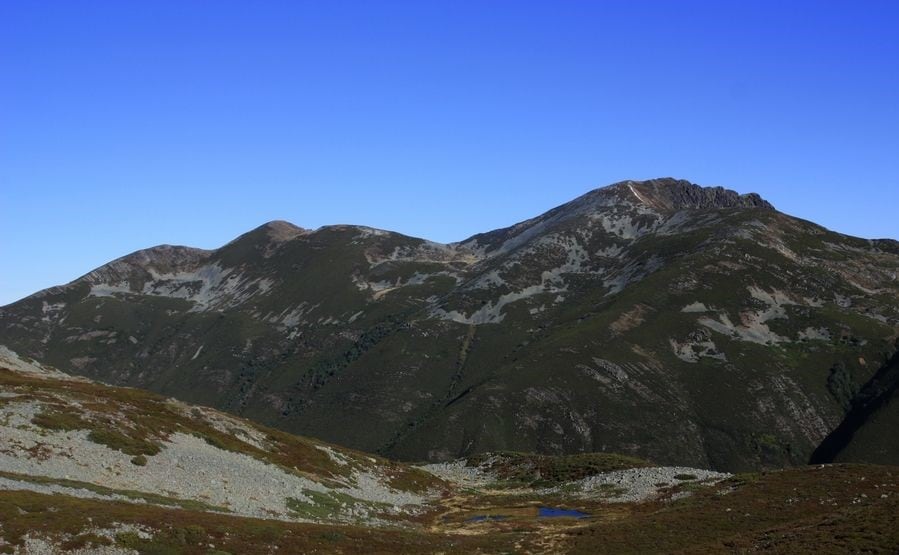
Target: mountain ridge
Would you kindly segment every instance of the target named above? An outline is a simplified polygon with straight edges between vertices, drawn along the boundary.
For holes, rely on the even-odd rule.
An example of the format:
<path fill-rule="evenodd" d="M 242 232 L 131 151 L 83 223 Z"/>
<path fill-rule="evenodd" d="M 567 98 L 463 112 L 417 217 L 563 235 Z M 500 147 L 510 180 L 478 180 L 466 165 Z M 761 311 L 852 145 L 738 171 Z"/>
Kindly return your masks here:
<path fill-rule="evenodd" d="M 597 197 L 620 197 L 622 192 L 628 190 L 638 201 L 654 208 L 662 207 L 667 210 L 725 208 L 775 208 L 756 193 L 738 193 L 720 186 L 705 187 L 683 180 L 667 177 L 641 181 L 627 180 L 594 189 L 573 200 L 532 219 L 509 227 L 475 235 L 466 239 L 444 243 L 422 239 L 438 245 L 451 246 L 465 245 L 477 236 L 513 228 L 550 215 L 556 211 L 569 210 Z M 264 223 L 226 243 L 221 248 L 246 236 L 264 232 L 276 242 L 280 242 L 330 229 L 352 228 L 373 233 L 386 233 L 414 237 L 400 232 L 375 228 L 361 224 L 327 224 L 314 229 L 305 228 L 289 221 L 276 219 Z M 197 254 L 207 254 L 219 249 L 203 249 L 181 245 L 162 244 L 137 250 L 116 260 L 120 260 L 159 250 L 165 251 L 171 249 L 196 251 Z"/>
<path fill-rule="evenodd" d="M 280 221 L 264 224 L 211 252 L 171 246 L 119 259 L 77 280 L 0 308 L 0 339 L 33 358 L 93 379 L 140 387 L 233 412 L 279 428 L 407 460 L 441 460 L 501 449 L 559 454 L 610 449 L 671 464 L 735 470 L 803 463 L 845 416 L 845 399 L 869 380 L 899 334 L 899 251 L 894 243 L 848 237 L 778 212 L 762 198 L 665 178 L 648 182 L 623 182 L 599 189 L 516 225 L 447 245 L 363 226 L 337 225 L 308 230 Z M 838 380 L 828 377 L 836 364 L 845 366 Z"/>
<path fill-rule="evenodd" d="M 554 217 L 554 213 L 573 209 L 589 202 L 597 197 L 619 196 L 626 191 L 644 205 L 665 210 L 680 209 L 741 208 L 760 208 L 774 210 L 774 206 L 756 193 L 740 193 L 720 186 L 704 187 L 685 180 L 666 177 L 641 181 L 625 180 L 591 190 L 577 198 L 536 217 L 511 226 L 477 234 L 463 240 L 445 243 L 419 239 L 435 245 L 453 248 L 462 248 L 490 235 L 524 230 L 542 219 Z M 343 229 L 350 228 L 377 234 L 394 234 L 414 239 L 418 238 L 398 232 L 380 229 L 358 224 L 329 224 L 313 229 L 304 228 L 288 221 L 275 219 L 264 223 L 217 248 L 205 249 L 185 245 L 161 244 L 136 250 L 99 267 L 63 285 L 54 286 L 36 292 L 29 296 L 41 294 L 45 291 L 52 292 L 83 280 L 90 281 L 101 273 L 113 270 L 117 265 L 130 264 L 157 264 L 161 261 L 171 264 L 179 253 L 185 260 L 198 260 L 241 240 L 264 232 L 274 243 L 286 242 L 296 238 L 332 229 Z M 899 240 L 880 238 L 868 240 L 877 243 L 883 243 L 899 252 Z"/>
<path fill-rule="evenodd" d="M 577 198 L 536 217 L 507 227 L 473 235 L 466 239 L 445 243 L 422 239 L 435 245 L 450 247 L 465 247 L 493 234 L 504 234 L 518 230 L 524 230 L 542 219 L 553 216 L 554 212 L 568 210 L 598 196 L 619 196 L 626 191 L 645 206 L 665 209 L 758 208 L 775 210 L 773 205 L 756 193 L 740 193 L 720 186 L 704 187 L 685 180 L 667 177 L 641 181 L 625 180 L 591 190 Z M 61 287 L 66 287 L 82 280 L 91 280 L 96 274 L 119 264 L 140 262 L 144 264 L 156 263 L 159 258 L 172 260 L 171 253 L 181 252 L 186 257 L 201 258 L 257 233 L 264 233 L 276 243 L 286 242 L 299 237 L 331 229 L 352 228 L 375 233 L 395 234 L 414 239 L 418 238 L 398 232 L 380 229 L 358 224 L 329 224 L 313 229 L 304 228 L 288 221 L 275 219 L 264 223 L 217 248 L 205 249 L 185 245 L 161 244 L 135 250 L 95 269 L 65 284 L 52 286 L 28 295 L 33 296 L 48 292 L 56 292 Z M 899 253 L 899 239 L 887 238 L 866 238 L 872 245 L 884 247 L 890 251 Z M 665 193 L 659 197 L 659 190 Z"/>

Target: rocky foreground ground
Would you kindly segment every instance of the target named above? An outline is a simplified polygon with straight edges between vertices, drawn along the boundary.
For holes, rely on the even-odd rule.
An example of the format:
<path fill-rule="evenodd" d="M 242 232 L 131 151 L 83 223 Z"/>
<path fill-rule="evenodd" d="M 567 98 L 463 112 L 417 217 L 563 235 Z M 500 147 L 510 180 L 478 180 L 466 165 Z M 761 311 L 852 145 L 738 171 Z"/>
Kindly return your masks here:
<path fill-rule="evenodd" d="M 137 390 L 111 387 L 66 375 L 0 349 L 0 553 L 235 553 L 521 553 L 816 552 L 895 552 L 899 545 L 895 516 L 899 511 L 899 468 L 855 465 L 817 466 L 769 473 L 733 475 L 686 467 L 659 467 L 640 459 L 608 454 L 587 454 L 558 457 L 498 452 L 451 462 L 418 466 L 406 465 L 275 431 L 207 408 L 196 407 Z"/>

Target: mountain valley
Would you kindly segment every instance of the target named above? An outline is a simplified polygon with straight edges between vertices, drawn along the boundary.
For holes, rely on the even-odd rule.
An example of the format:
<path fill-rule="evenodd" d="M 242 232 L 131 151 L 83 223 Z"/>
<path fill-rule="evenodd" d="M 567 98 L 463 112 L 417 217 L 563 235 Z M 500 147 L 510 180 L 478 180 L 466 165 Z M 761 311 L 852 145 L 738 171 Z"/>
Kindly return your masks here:
<path fill-rule="evenodd" d="M 899 542 L 894 521 L 899 505 L 899 472 L 896 467 L 869 465 L 824 465 L 773 472 L 731 474 L 679 467 L 659 467 L 641 459 L 605 453 L 558 456 L 489 452 L 460 461 L 412 466 L 273 430 L 233 416 L 134 389 L 113 387 L 68 375 L 0 347 L 0 552 L 23 554 L 89 553 L 112 554 L 188 553 L 192 554 L 313 553 L 719 553 L 757 551 L 800 553 L 890 552 Z"/>

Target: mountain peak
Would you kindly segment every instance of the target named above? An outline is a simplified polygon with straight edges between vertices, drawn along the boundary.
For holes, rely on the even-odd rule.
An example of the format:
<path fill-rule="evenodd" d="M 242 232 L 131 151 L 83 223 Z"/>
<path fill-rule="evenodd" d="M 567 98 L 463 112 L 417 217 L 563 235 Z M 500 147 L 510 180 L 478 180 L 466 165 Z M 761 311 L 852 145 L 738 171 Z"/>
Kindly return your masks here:
<path fill-rule="evenodd" d="M 288 241 L 300 235 L 309 233 L 309 230 L 303 228 L 295 225 L 287 221 L 281 220 L 273 220 L 262 225 L 256 229 L 264 230 L 272 241 L 279 242 L 283 242 Z"/>
<path fill-rule="evenodd" d="M 604 213 L 618 223 L 607 220 L 608 226 L 615 227 L 622 225 L 615 213 L 614 207 L 629 209 L 641 205 L 656 213 L 658 219 L 678 210 L 691 209 L 715 209 L 738 208 L 774 210 L 773 206 L 755 193 L 743 194 L 721 187 L 703 187 L 687 181 L 667 177 L 642 181 L 626 180 L 593 190 L 571 201 L 536 217 L 508 227 L 472 236 L 460 244 L 486 249 L 487 253 L 499 249 L 506 251 L 517 248 L 543 233 L 550 227 L 579 218 Z M 635 228 L 645 228 L 645 222 Z M 628 228 L 634 222 L 628 221 Z"/>
<path fill-rule="evenodd" d="M 641 203 L 657 210 L 734 208 L 759 208 L 773 210 L 774 206 L 755 193 L 742 194 L 722 187 L 703 187 L 686 180 L 680 180 L 668 177 L 641 181 L 626 180 L 612 185 L 604 189 L 629 196 Z"/>

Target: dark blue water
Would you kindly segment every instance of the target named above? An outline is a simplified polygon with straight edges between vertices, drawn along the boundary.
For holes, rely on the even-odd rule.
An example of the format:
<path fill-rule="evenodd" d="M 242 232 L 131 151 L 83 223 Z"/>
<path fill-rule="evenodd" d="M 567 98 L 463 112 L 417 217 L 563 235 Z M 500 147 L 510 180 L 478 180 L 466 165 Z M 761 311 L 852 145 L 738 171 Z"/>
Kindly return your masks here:
<path fill-rule="evenodd" d="M 584 518 L 589 516 L 588 514 L 575 510 L 550 507 L 539 507 L 538 512 L 538 517 L 544 517 L 548 518 L 559 517 L 563 517 Z"/>
<path fill-rule="evenodd" d="M 591 515 L 577 510 L 552 507 L 538 507 L 538 517 L 545 518 L 555 518 L 559 517 L 578 518 L 585 518 Z M 504 515 L 477 515 L 467 519 L 467 522 L 476 522 L 499 521 L 509 518 Z"/>

